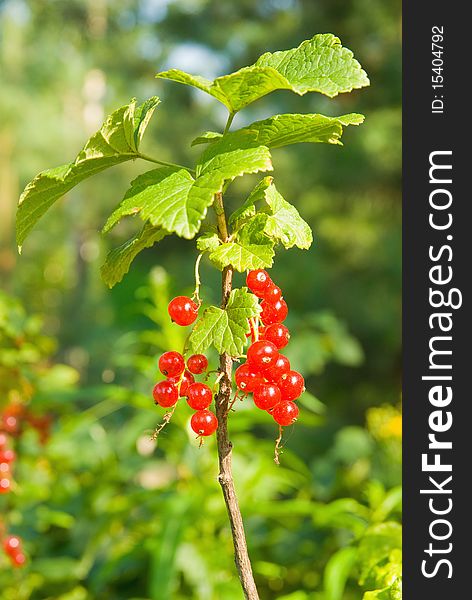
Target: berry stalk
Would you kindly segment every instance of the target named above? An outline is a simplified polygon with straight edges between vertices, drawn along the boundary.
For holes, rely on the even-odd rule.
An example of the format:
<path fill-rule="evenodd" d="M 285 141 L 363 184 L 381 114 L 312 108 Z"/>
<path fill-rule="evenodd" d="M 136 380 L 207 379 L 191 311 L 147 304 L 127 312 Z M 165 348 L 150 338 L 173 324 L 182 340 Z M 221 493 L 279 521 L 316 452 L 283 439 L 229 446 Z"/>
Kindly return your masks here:
<path fill-rule="evenodd" d="M 230 523 L 235 553 L 235 561 L 244 595 L 247 600 L 260 600 L 254 579 L 248 551 L 243 522 L 238 500 L 233 480 L 231 455 L 232 451 L 232 444 L 229 438 L 227 424 L 228 412 L 232 390 L 232 358 L 225 353 L 220 356 L 220 366 L 221 378 L 215 402 L 218 422 L 217 437 L 217 443 L 219 462 L 219 471 L 218 480 L 222 489 Z M 228 232 L 222 195 L 221 193 L 215 196 L 214 208 L 217 218 L 218 231 L 221 240 L 225 242 L 228 237 Z M 226 267 L 222 274 L 222 300 L 221 307 L 225 308 L 232 289 L 232 278 L 233 272 L 231 267 Z"/>

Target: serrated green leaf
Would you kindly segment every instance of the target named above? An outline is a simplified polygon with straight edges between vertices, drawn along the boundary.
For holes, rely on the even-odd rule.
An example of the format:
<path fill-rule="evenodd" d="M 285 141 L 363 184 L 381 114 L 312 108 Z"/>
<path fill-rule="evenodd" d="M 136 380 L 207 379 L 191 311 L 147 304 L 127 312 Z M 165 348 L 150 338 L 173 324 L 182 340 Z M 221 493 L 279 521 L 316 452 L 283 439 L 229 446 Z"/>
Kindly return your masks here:
<path fill-rule="evenodd" d="M 140 232 L 138 233 L 122 245 L 110 251 L 105 262 L 101 268 L 101 275 L 104 282 L 111 288 L 122 280 L 124 276 L 129 270 L 131 264 L 135 257 L 143 250 L 152 246 L 169 234 L 165 229 L 153 227 L 150 223 L 146 223 Z"/>
<path fill-rule="evenodd" d="M 198 238 L 196 242 L 197 249 L 201 252 L 210 252 L 216 250 L 220 244 L 220 240 L 217 233 L 205 233 Z"/>
<path fill-rule="evenodd" d="M 264 228 L 267 222 L 268 216 L 264 214 L 260 214 L 252 219 L 237 232 L 233 241 L 221 244 L 211 253 L 209 257 L 212 262 L 221 270 L 230 265 L 239 272 L 243 272 L 249 269 L 258 269 L 272 266 L 274 253 L 274 241 L 264 234 Z"/>
<path fill-rule="evenodd" d="M 152 170 L 139 176 L 132 183 L 123 200 L 110 216 L 104 227 L 105 232 L 109 230 L 124 216 L 138 214 L 145 221 L 150 221 L 153 226 L 160 226 L 184 238 L 191 239 L 197 233 L 209 207 L 213 203 L 215 194 L 222 191 L 224 183 L 246 173 L 253 173 L 272 169 L 270 153 L 267 147 L 255 144 L 251 136 L 243 134 L 228 141 L 223 138 L 214 144 L 203 153 L 197 164 L 197 177 L 193 178 L 186 169 L 175 167 L 164 167 Z"/>
<path fill-rule="evenodd" d="M 367 75 L 349 49 L 342 47 L 340 40 L 331 33 L 315 35 L 312 39 L 302 42 L 298 47 L 291 50 L 265 53 L 256 62 L 256 66 L 267 67 L 272 67 L 285 77 L 290 84 L 293 91 L 301 95 L 310 92 L 319 92 L 330 97 L 370 85 Z"/>
<path fill-rule="evenodd" d="M 296 246 L 302 249 L 307 249 L 311 246 L 313 239 L 312 231 L 308 224 L 302 219 L 295 207 L 287 202 L 276 189 L 273 184 L 266 190 L 265 199 L 271 210 L 271 214 L 268 216 L 264 231 L 269 236 L 276 240 L 281 242 L 286 249 Z"/>
<path fill-rule="evenodd" d="M 350 50 L 342 47 L 339 39 L 331 34 L 319 34 L 292 50 L 263 54 L 255 64 L 211 81 L 199 76 L 194 76 L 176 69 L 158 73 L 156 77 L 171 80 L 198 88 L 214 97 L 225 105 L 231 113 L 235 113 L 256 100 L 276 90 L 287 89 L 301 95 L 310 92 L 319 92 L 330 97 L 369 85 L 368 77 Z"/>
<path fill-rule="evenodd" d="M 53 204 L 57 200 L 83 180 L 114 165 L 136 158 L 138 154 L 138 146 L 151 115 L 159 102 L 158 97 L 153 97 L 138 108 L 135 101 L 113 112 L 106 120 L 98 132 L 91 137 L 73 162 L 43 172 L 36 176 L 26 187 L 20 197 L 16 223 L 17 235 L 17 242 L 20 247 L 35 224 Z"/>
<path fill-rule="evenodd" d="M 192 140 L 191 145 L 192 147 L 201 144 L 206 144 L 214 142 L 221 138 L 223 135 L 222 133 L 207 131 L 198 136 Z"/>
<path fill-rule="evenodd" d="M 240 130 L 227 135 L 233 135 L 242 131 L 253 132 L 257 134 L 256 141 L 270 148 L 275 148 L 297 143 L 326 143 L 342 145 L 340 141 L 343 131 L 343 127 L 350 125 L 358 125 L 363 123 L 364 115 L 353 113 L 337 117 L 330 117 L 318 114 L 280 114 L 267 119 L 255 122 Z"/>
<path fill-rule="evenodd" d="M 256 209 L 255 204 L 259 201 L 265 199 L 265 195 L 267 188 L 273 183 L 273 177 L 267 176 L 258 183 L 252 191 L 242 206 L 231 214 L 228 220 L 229 225 L 234 226 L 235 229 L 239 228 L 243 222 L 256 215 Z"/>
<path fill-rule="evenodd" d="M 144 222 L 149 221 L 155 227 L 162 227 L 170 232 L 175 232 L 184 237 L 192 237 L 199 227 L 202 218 L 206 213 L 207 206 L 214 200 L 210 197 L 207 204 L 202 203 L 192 204 L 189 198 L 189 193 L 194 183 L 194 179 L 187 170 L 176 167 L 162 167 L 144 173 L 131 182 L 131 186 L 120 204 L 110 216 L 105 224 L 103 231 L 107 232 L 124 216 L 138 214 Z"/>
<path fill-rule="evenodd" d="M 213 306 L 205 310 L 202 317 L 198 320 L 189 338 L 189 348 L 192 353 L 204 353 L 212 344 L 220 354 L 227 353 L 233 357 L 240 357 L 243 353 L 244 345 L 247 340 L 246 335 L 249 331 L 248 319 L 255 317 L 259 314 L 260 309 L 257 297 L 253 294 L 248 292 L 247 288 L 240 288 L 232 291 L 225 309 Z"/>
<path fill-rule="evenodd" d="M 278 89 L 290 89 L 290 83 L 272 67 L 261 67 L 253 65 L 241 69 L 231 74 L 219 77 L 212 81 L 199 76 L 194 76 L 176 69 L 158 73 L 156 77 L 170 80 L 195 87 L 214 97 L 226 106 L 231 113 L 235 113 L 254 101 L 271 92 Z"/>

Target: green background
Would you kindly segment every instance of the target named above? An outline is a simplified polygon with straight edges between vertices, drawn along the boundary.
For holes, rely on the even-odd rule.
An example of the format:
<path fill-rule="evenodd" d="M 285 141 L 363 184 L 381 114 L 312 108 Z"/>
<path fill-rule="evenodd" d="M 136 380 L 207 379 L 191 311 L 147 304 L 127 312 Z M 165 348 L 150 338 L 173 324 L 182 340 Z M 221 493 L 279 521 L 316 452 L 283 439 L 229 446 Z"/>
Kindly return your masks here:
<path fill-rule="evenodd" d="M 399 519 L 400 447 L 399 411 L 400 367 L 401 215 L 401 22 L 399 1 L 219 0 L 58 0 L 0 1 L 0 277 L 3 291 L 17 298 L 28 315 L 41 314 L 42 330 L 53 342 L 38 337 L 36 320 L 26 323 L 2 295 L 3 316 L 31 341 L 31 353 L 11 360 L 11 351 L 1 353 L 2 408 L 18 385 L 18 369 L 32 383 L 35 394 L 23 396 L 33 411 L 55 415 L 51 437 L 44 447 L 30 428 L 17 442 L 16 488 L 9 498 L 0 498 L 1 521 L 24 538 L 29 566 L 13 572 L 6 559 L 0 558 L 0 584 L 7 599 L 242 599 L 235 573 L 229 531 L 218 483 L 215 441 L 199 449 L 188 428 L 189 412 L 182 406 L 154 449 L 146 440 L 162 414 L 149 399 L 160 351 L 182 347 L 183 333 L 169 323 L 165 308 L 170 298 L 193 289 L 194 244 L 172 237 L 140 255 L 128 276 L 110 292 L 99 279 L 99 268 L 112 241 L 118 244 L 132 232 L 125 223 L 105 241 L 98 232 L 111 210 L 121 200 L 130 179 L 147 168 L 145 164 L 125 164 L 81 184 L 43 218 L 18 257 L 14 242 L 14 215 L 17 198 L 24 185 L 39 171 L 71 160 L 108 113 L 137 96 L 139 101 L 156 94 L 163 100 L 148 129 L 143 148 L 165 160 L 187 164 L 201 151 L 188 145 L 202 130 L 222 130 L 226 116 L 222 106 L 201 92 L 153 78 L 156 72 L 173 67 L 213 78 L 255 61 L 265 51 L 292 48 L 315 33 L 334 32 L 355 54 L 371 78 L 371 87 L 330 100 L 316 93 L 301 97 L 281 91 L 262 99 L 236 117 L 235 127 L 281 112 L 365 113 L 366 124 L 344 131 L 344 146 L 302 145 L 274 152 L 277 187 L 312 226 L 316 240 L 309 252 L 295 249 L 277 255 L 271 274 L 289 303 L 292 338 L 287 354 L 306 379 L 308 391 L 298 424 L 287 432 L 280 468 L 273 465 L 274 424 L 246 402 L 230 420 L 236 482 L 261 599 L 356 600 L 378 584 L 362 578 L 362 566 L 338 550 L 350 547 L 373 524 Z M 202 263 L 203 294 L 208 302 L 218 302 L 219 273 Z M 235 208 L 257 179 L 251 177 L 232 187 L 227 202 Z M 11 342 L 0 321 L 1 341 L 6 349 Z"/>

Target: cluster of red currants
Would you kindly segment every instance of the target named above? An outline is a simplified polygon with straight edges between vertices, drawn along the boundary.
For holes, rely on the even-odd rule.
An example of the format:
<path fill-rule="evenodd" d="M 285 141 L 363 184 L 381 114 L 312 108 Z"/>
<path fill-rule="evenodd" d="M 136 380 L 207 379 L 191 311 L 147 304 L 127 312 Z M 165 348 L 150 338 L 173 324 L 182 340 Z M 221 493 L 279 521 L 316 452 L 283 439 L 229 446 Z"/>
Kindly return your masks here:
<path fill-rule="evenodd" d="M 12 468 L 16 458 L 14 450 L 9 447 L 11 439 L 7 433 L 0 431 L 0 495 L 11 492 L 12 478 Z M 21 541 L 18 537 L 9 535 L 3 540 L 3 546 L 5 551 L 10 558 L 13 565 L 17 567 L 22 567 L 25 563 L 26 559 L 21 547 Z"/>
<path fill-rule="evenodd" d="M 8 535 L 3 541 L 3 547 L 5 552 L 10 559 L 13 566 L 18 567 L 22 567 L 26 561 L 26 557 L 22 549 L 22 543 L 20 538 L 13 535 Z"/>
<path fill-rule="evenodd" d="M 191 418 L 191 429 L 200 437 L 209 436 L 215 432 L 218 426 L 216 415 L 208 409 L 213 401 L 213 391 L 206 383 L 196 382 L 194 375 L 204 374 L 208 367 L 208 360 L 204 354 L 196 354 L 189 357 L 186 364 L 181 353 L 174 351 L 168 351 L 161 356 L 158 363 L 160 372 L 166 376 L 165 380 L 156 383 L 153 390 L 153 396 L 156 404 L 166 408 L 174 407 L 180 397 L 185 397 L 189 406 L 196 411 Z"/>
<path fill-rule="evenodd" d="M 8 447 L 9 446 L 10 438 L 6 433 L 0 431 L 0 494 L 5 494 L 11 492 L 13 472 L 12 471 L 14 463 L 16 459 L 16 454 L 14 450 Z"/>
<path fill-rule="evenodd" d="M 251 344 L 248 348 L 246 362 L 237 368 L 235 374 L 236 386 L 245 394 L 252 393 L 255 405 L 262 410 L 268 411 L 280 426 L 291 425 L 297 418 L 300 410 L 294 402 L 305 390 L 304 380 L 301 374 L 291 369 L 290 361 L 278 351 L 288 344 L 290 337 L 289 329 L 283 324 L 289 311 L 280 288 L 274 284 L 267 272 L 263 270 L 253 270 L 248 273 L 246 281 L 248 287 L 261 301 L 261 312 L 259 317 L 263 325 L 258 327 L 251 322 Z"/>

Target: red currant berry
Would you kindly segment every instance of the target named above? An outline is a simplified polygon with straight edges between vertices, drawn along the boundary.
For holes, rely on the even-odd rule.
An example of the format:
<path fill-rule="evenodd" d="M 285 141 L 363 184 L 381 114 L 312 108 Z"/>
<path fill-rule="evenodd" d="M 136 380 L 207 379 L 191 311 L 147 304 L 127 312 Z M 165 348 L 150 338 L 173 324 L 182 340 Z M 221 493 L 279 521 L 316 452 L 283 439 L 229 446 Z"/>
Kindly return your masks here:
<path fill-rule="evenodd" d="M 201 354 L 197 354 L 189 357 L 187 361 L 187 366 L 190 372 L 194 374 L 200 374 L 204 372 L 208 367 L 208 360 L 205 355 Z"/>
<path fill-rule="evenodd" d="M 207 409 L 213 401 L 213 394 L 211 388 L 206 384 L 197 382 L 189 386 L 187 394 L 187 402 L 191 408 L 198 411 L 199 410 Z"/>
<path fill-rule="evenodd" d="M 246 278 L 246 284 L 249 289 L 255 294 L 260 297 L 262 297 L 264 292 L 272 282 L 270 276 L 265 270 L 259 269 L 257 270 L 253 270 L 249 272 Z"/>
<path fill-rule="evenodd" d="M 262 310 L 260 316 L 261 319 L 264 325 L 268 326 L 275 323 L 279 323 L 283 322 L 286 318 L 288 313 L 288 307 L 285 301 L 282 298 L 274 303 L 270 303 L 265 300 L 262 301 L 261 306 Z"/>
<path fill-rule="evenodd" d="M 273 409 L 271 413 L 274 419 L 279 425 L 284 426 L 292 425 L 297 418 L 299 413 L 298 406 L 294 402 L 290 401 L 282 401 L 277 404 Z"/>
<path fill-rule="evenodd" d="M 191 428 L 197 435 L 202 436 L 208 436 L 214 433 L 218 426 L 218 421 L 214 413 L 208 410 L 199 410 L 192 416 L 191 421 Z"/>
<path fill-rule="evenodd" d="M 163 374 L 167 377 L 173 377 L 180 376 L 184 372 L 185 368 L 185 362 L 183 356 L 179 352 L 173 351 L 168 351 L 163 354 L 159 359 L 159 368 L 162 374 Z"/>
<path fill-rule="evenodd" d="M 21 567 L 25 564 L 26 560 L 25 556 L 22 552 L 18 552 L 11 556 L 11 558 L 12 562 L 15 567 Z"/>
<path fill-rule="evenodd" d="M 268 368 L 270 365 L 274 364 L 278 356 L 278 349 L 271 341 L 262 340 L 252 344 L 248 349 L 247 354 L 247 363 L 253 365 L 258 369 Z"/>
<path fill-rule="evenodd" d="M 7 493 L 11 491 L 11 482 L 9 478 L 0 476 L 0 494 L 2 494 Z"/>
<path fill-rule="evenodd" d="M 263 299 L 269 303 L 274 304 L 279 300 L 280 300 L 282 296 L 282 292 L 280 288 L 273 283 L 271 283 L 263 293 Z"/>
<path fill-rule="evenodd" d="M 264 335 L 264 339 L 269 341 L 273 343 L 279 350 L 285 347 L 288 343 L 290 339 L 290 334 L 288 329 L 284 324 L 276 323 L 266 328 Z"/>
<path fill-rule="evenodd" d="M 269 410 L 273 408 L 277 404 L 281 401 L 281 394 L 279 389 L 276 384 L 270 383 L 262 383 L 257 385 L 254 391 L 253 397 L 255 405 L 259 408 L 263 410 Z"/>
<path fill-rule="evenodd" d="M 285 373 L 289 372 L 291 367 L 290 364 L 289 359 L 285 356 L 279 353 L 279 355 L 275 363 L 263 371 L 264 377 L 270 382 L 277 382 Z"/>
<path fill-rule="evenodd" d="M 11 471 L 10 464 L 5 462 L 0 462 L 0 477 L 7 477 L 10 475 Z"/>
<path fill-rule="evenodd" d="M 0 463 L 11 463 L 15 461 L 16 457 L 16 453 L 11 449 L 6 449 L 2 451 L 0 451 Z"/>
<path fill-rule="evenodd" d="M 279 387 L 281 391 L 283 400 L 294 400 L 300 397 L 305 390 L 305 385 L 303 376 L 297 372 L 292 370 L 282 375 L 278 382 Z"/>
<path fill-rule="evenodd" d="M 191 324 L 196 320 L 198 313 L 198 306 L 191 298 L 184 296 L 178 296 L 171 301 L 168 306 L 168 311 L 172 321 L 181 326 L 187 326 Z"/>
<path fill-rule="evenodd" d="M 0 431 L 0 450 L 3 450 L 6 446 L 8 442 L 8 436 L 4 433 Z"/>
<path fill-rule="evenodd" d="M 265 382 L 263 376 L 251 365 L 244 363 L 237 368 L 235 372 L 235 379 L 237 387 L 242 391 L 246 393 L 253 392 L 257 384 Z"/>
<path fill-rule="evenodd" d="M 193 384 L 195 380 L 194 376 L 186 369 L 183 376 L 175 377 L 168 378 L 168 381 L 173 384 L 176 385 L 179 390 L 179 396 L 184 397 L 187 395 L 189 386 Z"/>
<path fill-rule="evenodd" d="M 158 404 L 163 407 L 169 407 L 173 406 L 177 402 L 179 395 L 178 389 L 175 384 L 167 380 L 156 383 L 154 387 L 153 392 L 153 396 L 156 404 Z"/>
<path fill-rule="evenodd" d="M 11 535 L 6 537 L 3 543 L 4 550 L 7 554 L 11 555 L 16 553 L 20 551 L 21 545 L 21 539 L 16 536 Z"/>

